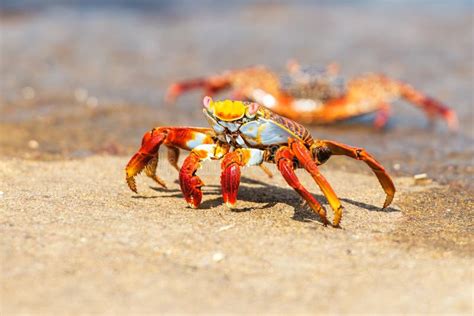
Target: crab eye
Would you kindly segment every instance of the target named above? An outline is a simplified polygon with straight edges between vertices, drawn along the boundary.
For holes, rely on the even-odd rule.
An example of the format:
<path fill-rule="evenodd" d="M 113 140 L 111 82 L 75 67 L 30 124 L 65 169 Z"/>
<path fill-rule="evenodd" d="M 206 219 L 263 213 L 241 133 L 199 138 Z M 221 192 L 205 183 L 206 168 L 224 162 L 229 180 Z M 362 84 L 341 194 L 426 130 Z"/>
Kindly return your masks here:
<path fill-rule="evenodd" d="M 203 105 L 207 110 L 211 111 L 211 105 L 213 101 L 211 97 L 209 96 L 205 96 L 203 100 Z"/>
<path fill-rule="evenodd" d="M 255 117 L 256 114 L 258 110 L 259 106 L 257 103 L 250 103 L 247 105 L 247 109 L 245 115 L 246 117 L 251 118 Z"/>

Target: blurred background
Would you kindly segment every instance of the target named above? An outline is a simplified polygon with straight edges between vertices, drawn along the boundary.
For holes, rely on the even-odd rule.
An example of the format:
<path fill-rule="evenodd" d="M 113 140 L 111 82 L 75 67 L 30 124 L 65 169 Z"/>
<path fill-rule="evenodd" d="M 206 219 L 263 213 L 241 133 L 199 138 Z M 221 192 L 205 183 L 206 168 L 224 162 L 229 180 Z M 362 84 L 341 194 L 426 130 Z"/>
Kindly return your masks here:
<path fill-rule="evenodd" d="M 393 107 L 393 115 L 387 132 L 375 132 L 371 124 L 346 124 L 311 128 L 314 137 L 332 139 L 368 149 L 395 175 L 411 175 L 425 172 L 438 181 L 462 188 L 473 188 L 474 121 L 473 114 L 474 60 L 473 52 L 474 18 L 472 1 L 216 1 L 124 1 L 45 1 L 35 0 L 15 1 L 3 0 L 0 5 L 1 54 L 0 63 L 0 156 L 33 159 L 62 159 L 81 158 L 96 154 L 129 155 L 138 148 L 143 133 L 156 125 L 207 125 L 201 114 L 201 92 L 191 93 L 180 98 L 173 111 L 164 105 L 163 98 L 167 87 L 174 81 L 262 63 L 278 72 L 284 72 L 287 60 L 295 58 L 305 65 L 324 65 L 331 62 L 340 63 L 342 74 L 348 78 L 367 72 L 383 72 L 391 77 L 404 80 L 455 109 L 460 117 L 460 132 L 451 134 L 442 122 L 430 127 L 423 113 L 408 104 L 397 102 Z M 331 164 L 336 168 L 369 170 L 342 158 Z"/>

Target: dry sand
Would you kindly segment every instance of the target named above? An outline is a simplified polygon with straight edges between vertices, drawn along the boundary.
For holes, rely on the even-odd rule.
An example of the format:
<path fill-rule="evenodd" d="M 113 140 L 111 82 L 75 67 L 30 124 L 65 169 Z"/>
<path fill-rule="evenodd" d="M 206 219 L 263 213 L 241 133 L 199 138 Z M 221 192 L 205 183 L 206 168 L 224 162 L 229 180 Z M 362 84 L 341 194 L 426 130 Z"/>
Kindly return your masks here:
<path fill-rule="evenodd" d="M 305 208 L 296 194 L 286 186 L 280 175 L 270 180 L 258 169 L 246 169 L 240 191 L 238 208 L 232 212 L 220 203 L 217 166 L 204 167 L 201 173 L 206 184 L 202 207 L 195 210 L 187 208 L 176 183 L 176 174 L 161 166 L 162 172 L 170 187 L 166 192 L 144 177 L 138 177 L 140 195 L 136 196 L 125 186 L 123 167 L 128 157 L 97 156 L 81 160 L 47 162 L 7 159 L 0 160 L 0 230 L 2 315 L 25 313 L 64 314 L 105 313 L 133 314 L 146 312 L 189 313 L 379 313 L 383 312 L 473 314 L 472 249 L 472 201 L 458 204 L 448 201 L 450 210 L 441 202 L 443 195 L 454 195 L 436 184 L 414 185 L 411 178 L 395 179 L 399 192 L 391 208 L 382 212 L 378 209 L 385 197 L 374 176 L 322 168 L 347 207 L 341 229 L 322 227 L 317 217 Z M 302 173 L 302 183 L 315 188 L 308 176 Z M 316 189 L 314 193 L 324 201 Z"/>

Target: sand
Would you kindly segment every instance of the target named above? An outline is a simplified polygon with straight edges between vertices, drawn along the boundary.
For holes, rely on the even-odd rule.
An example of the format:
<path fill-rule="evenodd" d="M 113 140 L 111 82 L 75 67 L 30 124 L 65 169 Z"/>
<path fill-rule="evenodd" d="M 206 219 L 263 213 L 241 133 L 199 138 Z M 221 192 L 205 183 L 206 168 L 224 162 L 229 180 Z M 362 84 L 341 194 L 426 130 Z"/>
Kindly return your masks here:
<path fill-rule="evenodd" d="M 0 200 L 1 310 L 4 315 L 25 313 L 70 314 L 111 313 L 115 314 L 160 313 L 256 313 L 260 314 L 315 313 L 429 313 L 472 314 L 472 303 L 472 201 L 446 208 L 443 204 L 430 202 L 433 196 L 440 197 L 446 188 L 435 183 L 415 184 L 412 178 L 395 178 L 398 192 L 391 208 L 380 211 L 385 196 L 374 176 L 322 168 L 346 207 L 341 230 L 322 226 L 317 217 L 307 209 L 279 175 L 269 180 L 258 168 L 244 169 L 237 210 L 230 210 L 221 204 L 218 165 L 210 164 L 200 171 L 206 185 L 201 209 L 191 209 L 186 206 L 176 182 L 177 174 L 163 163 L 159 170 L 170 186 L 167 191 L 159 188 L 143 175 L 138 178 L 139 196 L 132 193 L 125 184 L 123 168 L 129 157 L 94 156 L 86 159 L 47 162 L 15 159 L 0 159 Z M 300 171 L 303 183 L 320 199 L 325 202 L 309 177 Z M 420 204 L 426 212 L 416 212 Z"/>
<path fill-rule="evenodd" d="M 461 2 L 391 1 L 363 1 L 355 6 L 347 1 L 291 2 L 207 1 L 190 6 L 191 1 L 128 1 L 70 2 L 4 0 L 0 5 L 0 45 L 0 315 L 36 314 L 57 315 L 166 313 L 171 314 L 335 314 L 340 313 L 473 314 L 474 195 L 473 18 L 471 5 Z M 159 170 L 170 186 L 165 192 L 143 176 L 138 178 L 139 196 L 126 188 L 123 167 L 139 145 L 143 132 L 160 125 L 207 126 L 201 111 L 201 91 L 183 96 L 173 108 L 162 102 L 168 85 L 175 81 L 261 63 L 282 74 L 289 58 L 295 58 L 305 65 L 320 66 L 337 61 L 346 79 L 367 72 L 379 72 L 407 82 L 453 108 L 460 117 L 460 132 L 451 135 L 441 122 L 430 128 L 422 112 L 403 102 L 395 102 L 388 130 L 376 133 L 369 123 L 311 127 L 312 136 L 367 148 L 395 178 L 398 192 L 391 209 L 379 211 L 385 197 L 377 182 L 364 165 L 345 158 L 335 158 L 322 168 L 346 207 L 341 230 L 323 226 L 278 175 L 270 181 L 259 169 L 245 169 L 238 207 L 234 212 L 221 205 L 217 163 L 200 170 L 207 187 L 201 209 L 187 209 L 176 182 L 177 174 L 165 164 Z M 302 180 L 320 200 L 325 201 L 310 178 L 302 172 Z M 425 173 L 434 181 L 414 184 L 413 175 Z"/>

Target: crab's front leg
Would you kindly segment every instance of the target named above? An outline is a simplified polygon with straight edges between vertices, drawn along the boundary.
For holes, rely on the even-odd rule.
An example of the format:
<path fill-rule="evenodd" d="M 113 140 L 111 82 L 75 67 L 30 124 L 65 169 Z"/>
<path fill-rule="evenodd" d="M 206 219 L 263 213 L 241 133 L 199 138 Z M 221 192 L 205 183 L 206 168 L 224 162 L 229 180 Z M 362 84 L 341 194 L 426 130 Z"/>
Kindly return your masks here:
<path fill-rule="evenodd" d="M 204 184 L 200 178 L 196 174 L 197 169 L 201 166 L 202 162 L 212 159 L 214 160 L 222 158 L 225 153 L 229 150 L 228 146 L 217 144 L 206 144 L 200 145 L 193 149 L 183 163 L 179 174 L 179 178 L 181 190 L 189 206 L 196 209 L 200 204 L 202 199 L 202 193 L 201 188 Z"/>
<path fill-rule="evenodd" d="M 262 165 L 264 158 L 264 151 L 258 149 L 240 148 L 232 152 L 226 154 L 221 164 L 222 173 L 221 174 L 221 183 L 223 200 L 226 205 L 231 208 L 235 205 L 237 198 L 238 190 L 240 183 L 240 168 L 244 166 L 264 166 Z"/>
<path fill-rule="evenodd" d="M 144 169 L 147 176 L 151 178 L 161 186 L 166 187 L 165 182 L 156 175 L 160 146 L 164 144 L 168 149 L 168 159 L 172 166 L 177 167 L 177 162 L 179 155 L 179 149 L 190 150 L 199 145 L 204 144 L 212 144 L 214 143 L 212 130 L 207 128 L 177 127 L 159 127 L 145 133 L 143 137 L 141 147 L 133 156 L 128 163 L 125 169 L 126 173 L 126 180 L 130 189 L 136 193 L 137 191 L 135 180 L 135 176 L 139 174 Z"/>
<path fill-rule="evenodd" d="M 223 74 L 180 81 L 174 83 L 169 87 L 164 100 L 168 103 L 173 103 L 182 94 L 192 90 L 198 89 L 202 89 L 205 95 L 211 96 L 225 89 L 230 88 L 232 80 L 232 76 L 230 72 L 228 72 Z"/>

